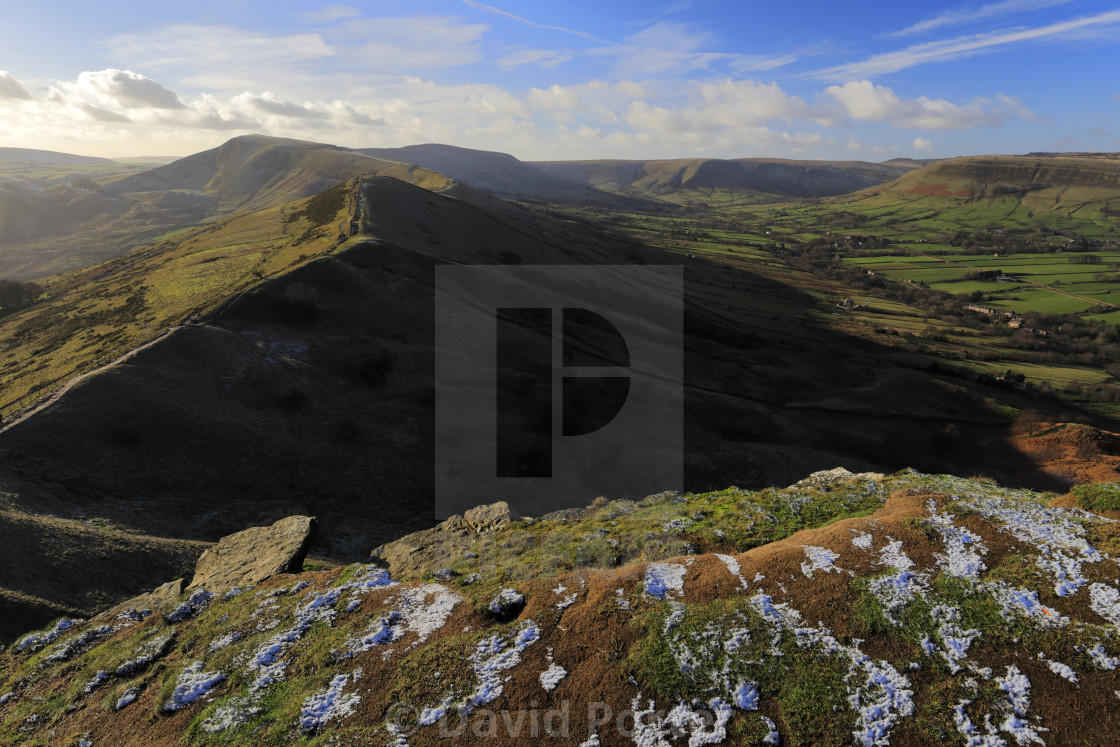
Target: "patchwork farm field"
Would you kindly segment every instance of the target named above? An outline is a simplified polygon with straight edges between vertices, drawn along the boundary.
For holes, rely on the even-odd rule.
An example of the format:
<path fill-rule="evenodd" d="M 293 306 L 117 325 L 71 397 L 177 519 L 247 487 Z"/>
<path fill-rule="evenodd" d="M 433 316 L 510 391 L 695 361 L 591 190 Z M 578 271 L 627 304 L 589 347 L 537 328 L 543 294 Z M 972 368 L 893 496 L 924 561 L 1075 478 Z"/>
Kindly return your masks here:
<path fill-rule="evenodd" d="M 862 255 L 843 258 L 846 264 L 860 267 L 891 280 L 924 284 L 934 289 L 958 295 L 985 294 L 985 303 L 1021 314 L 1030 311 L 1061 314 L 1108 311 L 1112 305 L 1120 306 L 1120 277 L 1114 268 L 1120 268 L 1120 251 L 1047 254 L 1028 253 L 995 256 L 957 254 L 900 256 L 894 254 Z M 977 272 L 999 272 L 1013 279 L 1002 282 L 974 277 Z"/>

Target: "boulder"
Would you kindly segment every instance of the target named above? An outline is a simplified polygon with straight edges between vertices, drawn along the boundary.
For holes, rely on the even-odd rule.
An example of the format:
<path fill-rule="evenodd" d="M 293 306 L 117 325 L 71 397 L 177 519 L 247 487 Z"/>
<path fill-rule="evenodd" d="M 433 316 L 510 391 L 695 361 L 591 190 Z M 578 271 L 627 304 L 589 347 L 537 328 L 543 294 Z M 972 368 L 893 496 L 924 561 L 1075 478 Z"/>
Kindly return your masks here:
<path fill-rule="evenodd" d="M 313 516 L 289 516 L 268 527 L 253 527 L 221 539 L 218 544 L 204 551 L 196 565 L 194 577 L 187 588 L 204 588 L 214 592 L 257 583 L 277 574 L 299 572 L 311 542 L 316 522 Z"/>
<path fill-rule="evenodd" d="M 475 548 L 478 542 L 477 534 L 497 532 L 508 528 L 518 517 L 505 501 L 470 509 L 462 515 L 453 515 L 435 527 L 417 532 L 377 547 L 371 553 L 372 560 L 386 567 L 394 578 L 413 578 L 426 575 L 451 566 L 454 561 Z"/>
<path fill-rule="evenodd" d="M 838 467 L 831 470 L 818 471 L 790 486 L 786 489 L 815 489 L 835 484 L 857 480 L 867 480 L 880 481 L 886 478 L 884 474 L 875 472 L 853 473 L 842 467 Z"/>
<path fill-rule="evenodd" d="M 149 592 L 139 595 L 114 606 L 98 614 L 94 619 L 98 621 L 114 619 L 119 614 L 127 610 L 150 610 L 157 612 L 168 610 L 178 604 L 180 596 L 185 589 L 186 579 L 178 579 L 166 583 Z"/>
<path fill-rule="evenodd" d="M 478 533 L 490 532 L 507 528 L 518 516 L 504 500 L 497 503 L 475 507 L 465 512 L 463 516 L 464 521 Z"/>

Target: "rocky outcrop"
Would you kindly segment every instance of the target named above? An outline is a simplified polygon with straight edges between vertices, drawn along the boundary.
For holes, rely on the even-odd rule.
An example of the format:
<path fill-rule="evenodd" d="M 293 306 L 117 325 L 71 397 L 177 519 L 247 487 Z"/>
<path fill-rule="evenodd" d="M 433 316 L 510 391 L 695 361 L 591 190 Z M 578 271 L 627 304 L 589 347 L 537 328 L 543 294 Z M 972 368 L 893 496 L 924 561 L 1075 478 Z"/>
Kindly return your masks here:
<path fill-rule="evenodd" d="M 142 610 L 163 611 L 171 608 L 178 604 L 180 596 L 185 588 L 186 579 L 178 579 L 164 584 L 151 591 L 125 601 L 97 615 L 96 620 L 113 619 L 126 610 Z"/>
<path fill-rule="evenodd" d="M 379 546 L 372 551 L 371 557 L 375 562 L 388 568 L 393 576 L 414 576 L 450 566 L 452 562 L 471 550 L 479 540 L 477 535 L 491 533 L 508 528 L 518 517 L 505 501 L 472 508 L 462 515 L 453 515 L 434 528 L 413 533 L 392 542 Z"/>
<path fill-rule="evenodd" d="M 313 516 L 289 516 L 268 527 L 253 527 L 224 538 L 215 546 L 205 551 L 197 563 L 194 576 L 188 588 L 205 588 L 211 591 L 221 591 L 237 586 L 255 584 L 277 574 L 300 572 L 313 536 L 316 521 Z"/>
<path fill-rule="evenodd" d="M 842 467 L 838 467 L 831 470 L 819 471 L 812 474 L 788 487 L 787 489 L 816 489 L 835 484 L 858 480 L 870 480 L 878 482 L 884 479 L 884 474 L 875 472 L 853 473 Z"/>

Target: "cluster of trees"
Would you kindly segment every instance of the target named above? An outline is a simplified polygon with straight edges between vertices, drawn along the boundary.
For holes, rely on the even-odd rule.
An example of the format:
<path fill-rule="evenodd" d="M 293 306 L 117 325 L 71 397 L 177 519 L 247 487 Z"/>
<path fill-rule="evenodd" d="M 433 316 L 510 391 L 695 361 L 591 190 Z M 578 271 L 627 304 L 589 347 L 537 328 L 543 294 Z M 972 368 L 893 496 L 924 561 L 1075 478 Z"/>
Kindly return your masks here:
<path fill-rule="evenodd" d="M 23 281 L 7 278 L 0 278 L 0 312 L 8 312 L 24 307 L 41 296 L 43 291 L 40 285 L 30 281 Z"/>

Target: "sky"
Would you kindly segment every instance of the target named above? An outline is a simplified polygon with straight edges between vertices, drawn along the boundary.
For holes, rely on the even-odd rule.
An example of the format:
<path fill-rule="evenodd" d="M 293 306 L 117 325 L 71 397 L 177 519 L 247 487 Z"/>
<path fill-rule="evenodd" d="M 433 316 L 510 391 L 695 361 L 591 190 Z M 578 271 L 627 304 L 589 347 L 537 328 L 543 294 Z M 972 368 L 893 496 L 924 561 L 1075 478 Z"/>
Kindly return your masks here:
<path fill-rule="evenodd" d="M 1089 0 L 1004 0 L 970 3 L 833 2 L 696 0 L 526 2 L 517 0 L 420 0 L 323 4 L 278 0 L 74 3 L 44 1 L 0 5 L 0 145 L 109 157 L 180 156 L 212 148 L 239 134 L 260 133 L 353 147 L 394 147 L 430 141 L 509 153 L 527 161 L 594 158 L 771 157 L 871 160 L 1042 151 L 1120 151 L 1120 3 Z"/>

